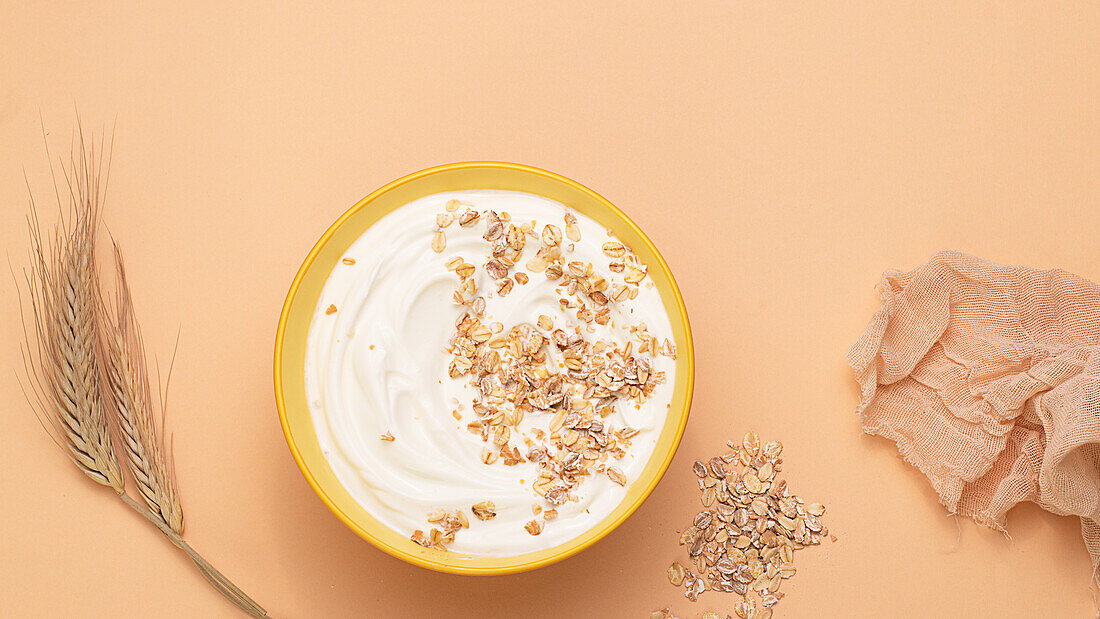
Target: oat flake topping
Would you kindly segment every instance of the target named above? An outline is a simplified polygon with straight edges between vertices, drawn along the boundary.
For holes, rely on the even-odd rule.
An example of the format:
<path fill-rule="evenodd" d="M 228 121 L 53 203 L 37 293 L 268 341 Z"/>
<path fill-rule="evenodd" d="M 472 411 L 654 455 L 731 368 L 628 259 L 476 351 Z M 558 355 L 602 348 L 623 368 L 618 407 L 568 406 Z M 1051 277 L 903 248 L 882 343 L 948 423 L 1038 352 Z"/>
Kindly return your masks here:
<path fill-rule="evenodd" d="M 491 255 L 478 266 L 456 256 L 440 265 L 455 275 L 454 303 L 462 308 L 446 348 L 451 358 L 447 369 L 451 378 L 465 378 L 477 392 L 472 407 L 475 417 L 465 427 L 485 442 L 480 461 L 487 466 L 512 466 L 525 462 L 537 463 L 538 475 L 530 482 L 534 497 L 542 502 L 524 527 L 530 535 L 538 535 L 557 515 L 555 508 L 575 499 L 574 492 L 587 476 L 604 475 L 622 487 L 631 482 L 614 462 L 624 458 L 637 431 L 629 427 L 614 427 L 605 421 L 617 403 L 643 403 L 665 379 L 664 372 L 652 370 L 650 359 L 658 356 L 677 357 L 674 343 L 651 336 L 644 323 L 628 325 L 629 340 L 622 342 L 590 337 L 586 324 L 606 325 L 613 317 L 613 308 L 638 296 L 638 286 L 646 277 L 647 267 L 626 245 L 615 241 L 603 244 L 604 253 L 616 259 L 610 273 L 601 273 L 593 263 L 570 259 L 572 244 L 582 236 L 574 215 L 566 212 L 561 223 L 513 222 L 508 214 L 451 201 L 437 219 L 431 248 L 438 253 L 445 247 L 445 229 L 454 219 L 462 227 L 478 227 Z M 577 317 L 577 326 L 555 325 L 552 318 L 541 314 L 535 322 L 507 325 L 486 322 L 486 293 L 504 296 L 537 276 L 554 282 L 561 309 Z M 418 531 L 411 538 L 422 545 L 439 547 L 459 529 L 453 527 L 440 531 L 439 541 Z M 473 514 L 484 521 L 495 515 L 491 508 L 473 506 Z M 476 280 L 480 269 L 492 282 L 491 292 L 480 288 Z M 521 433 L 520 422 L 533 415 L 538 418 L 534 428 Z"/>

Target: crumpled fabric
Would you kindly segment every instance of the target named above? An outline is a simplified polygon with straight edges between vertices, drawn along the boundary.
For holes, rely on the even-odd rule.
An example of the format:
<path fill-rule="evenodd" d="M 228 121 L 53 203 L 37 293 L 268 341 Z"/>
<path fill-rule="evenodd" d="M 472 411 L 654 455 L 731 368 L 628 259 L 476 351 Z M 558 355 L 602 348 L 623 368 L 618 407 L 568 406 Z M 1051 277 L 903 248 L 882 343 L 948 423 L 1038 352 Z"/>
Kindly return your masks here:
<path fill-rule="evenodd" d="M 1022 501 L 1031 501 L 1053 514 L 1080 516 L 1082 535 L 1093 563 L 1092 584 L 1100 587 L 1100 370 L 1100 286 L 1065 271 L 1001 265 L 957 252 L 941 252 L 913 271 L 886 271 L 881 282 L 881 305 L 846 357 L 862 390 L 858 410 L 864 432 L 894 440 L 903 458 L 926 475 L 947 510 L 1005 533 L 1006 512 Z"/>

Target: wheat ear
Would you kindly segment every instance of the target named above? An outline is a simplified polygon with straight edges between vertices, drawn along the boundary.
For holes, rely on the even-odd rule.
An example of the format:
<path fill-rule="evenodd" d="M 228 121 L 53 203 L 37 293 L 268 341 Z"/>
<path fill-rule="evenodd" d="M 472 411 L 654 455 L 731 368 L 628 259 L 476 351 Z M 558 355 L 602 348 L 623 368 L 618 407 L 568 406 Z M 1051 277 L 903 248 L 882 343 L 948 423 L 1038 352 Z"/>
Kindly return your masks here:
<path fill-rule="evenodd" d="M 27 277 L 37 348 L 33 353 L 29 345 L 23 350 L 30 387 L 28 398 L 43 424 L 75 464 L 94 481 L 113 488 L 117 493 L 124 493 L 124 476 L 114 449 L 100 388 L 99 334 L 101 305 L 95 255 L 98 218 L 102 195 L 95 153 L 86 151 L 81 134 L 80 155 L 70 158 L 70 172 L 65 174 L 70 206 L 63 211 L 55 177 L 55 192 L 58 196 L 59 220 L 49 241 L 43 238 L 37 210 L 32 195 L 28 220 L 31 233 L 31 267 Z"/>
<path fill-rule="evenodd" d="M 196 564 L 204 578 L 227 598 L 252 616 L 266 617 L 266 612 L 203 558 L 181 537 L 184 524 L 176 483 L 152 409 L 143 348 L 117 248 L 115 261 L 121 277 L 118 327 L 108 324 L 96 263 L 96 238 L 108 175 L 104 169 L 103 140 L 97 153 L 92 139 L 90 149 L 78 124 L 79 143 L 73 146 L 68 167 L 62 162 L 68 207 L 64 208 L 52 160 L 50 166 L 60 218 L 50 237 L 44 237 L 29 182 L 30 206 L 31 266 L 26 275 L 33 320 L 31 329 L 24 323 L 25 344 L 23 350 L 27 381 L 22 387 L 33 410 L 48 433 L 80 470 L 99 484 L 111 487 L 125 503 L 150 521 Z M 116 419 L 129 464 L 146 505 L 139 503 L 126 493 L 123 470 L 113 445 L 109 416 Z"/>
<path fill-rule="evenodd" d="M 105 367 L 108 409 L 116 423 L 125 449 L 128 467 L 134 478 L 139 491 L 150 511 L 156 515 L 176 534 L 183 535 L 184 520 L 172 464 L 166 453 L 161 427 L 154 410 L 154 400 L 149 381 L 144 346 L 133 309 L 132 298 L 121 253 L 116 242 L 114 248 L 116 274 L 116 285 L 113 322 L 105 325 L 103 329 L 107 360 Z"/>
<path fill-rule="evenodd" d="M 140 329 L 133 310 L 132 297 L 121 252 L 116 242 L 114 248 L 116 281 L 113 322 L 105 324 L 103 329 L 107 360 L 105 368 L 108 408 L 117 425 L 125 447 L 127 463 L 146 505 L 142 505 L 123 493 L 122 499 L 157 526 L 175 545 L 188 554 L 203 575 L 217 590 L 243 610 L 256 617 L 266 616 L 264 609 L 237 587 L 201 556 L 183 538 L 184 520 L 173 463 L 163 438 L 164 400 L 160 401 L 161 423 L 157 419 Z"/>

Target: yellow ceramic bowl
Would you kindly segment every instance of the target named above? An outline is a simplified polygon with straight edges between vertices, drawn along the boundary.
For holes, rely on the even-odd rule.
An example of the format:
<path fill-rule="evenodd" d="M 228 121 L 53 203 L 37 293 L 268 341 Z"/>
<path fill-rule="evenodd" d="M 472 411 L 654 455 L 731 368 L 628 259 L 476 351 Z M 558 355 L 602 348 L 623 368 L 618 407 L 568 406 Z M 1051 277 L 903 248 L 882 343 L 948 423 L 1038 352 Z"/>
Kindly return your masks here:
<path fill-rule="evenodd" d="M 281 424 L 291 451 L 304 476 L 323 502 L 352 530 L 382 550 L 407 562 L 443 572 L 479 575 L 503 574 L 529 570 L 562 560 L 594 544 L 630 516 L 655 487 L 671 461 L 681 439 L 688 418 L 694 378 L 694 355 L 689 323 L 682 297 L 664 260 L 649 239 L 623 212 L 592 190 L 560 175 L 524 165 L 492 162 L 468 162 L 438 166 L 406 176 L 373 192 L 344 213 L 322 236 L 305 259 L 288 292 L 279 323 L 274 352 L 274 383 Z M 508 557 L 483 557 L 423 548 L 409 540 L 409 532 L 390 530 L 359 505 L 337 479 L 322 454 L 307 405 L 304 382 L 304 362 L 307 334 L 317 301 L 328 276 L 349 246 L 372 224 L 395 209 L 422 196 L 445 191 L 476 189 L 515 190 L 548 197 L 568 206 L 608 227 L 650 267 L 649 273 L 656 284 L 670 318 L 678 352 L 674 390 L 670 412 L 648 464 L 614 511 L 583 535 L 550 549 Z"/>

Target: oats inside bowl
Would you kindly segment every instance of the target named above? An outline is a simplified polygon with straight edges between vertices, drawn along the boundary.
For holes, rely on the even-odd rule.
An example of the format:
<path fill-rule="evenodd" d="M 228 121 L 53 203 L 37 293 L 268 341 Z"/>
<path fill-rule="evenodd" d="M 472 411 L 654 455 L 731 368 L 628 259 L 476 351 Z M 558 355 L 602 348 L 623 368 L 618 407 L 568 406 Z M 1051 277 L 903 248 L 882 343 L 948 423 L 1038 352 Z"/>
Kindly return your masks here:
<path fill-rule="evenodd" d="M 514 191 L 480 190 L 433 194 L 408 203 L 378 220 L 349 248 L 329 276 L 316 307 L 306 346 L 306 394 L 322 453 L 343 486 L 378 520 L 423 546 L 485 556 L 512 556 L 556 546 L 589 530 L 614 510 L 648 461 L 669 412 L 677 363 L 669 317 L 644 263 L 626 245 L 593 220 L 545 197 Z"/>

